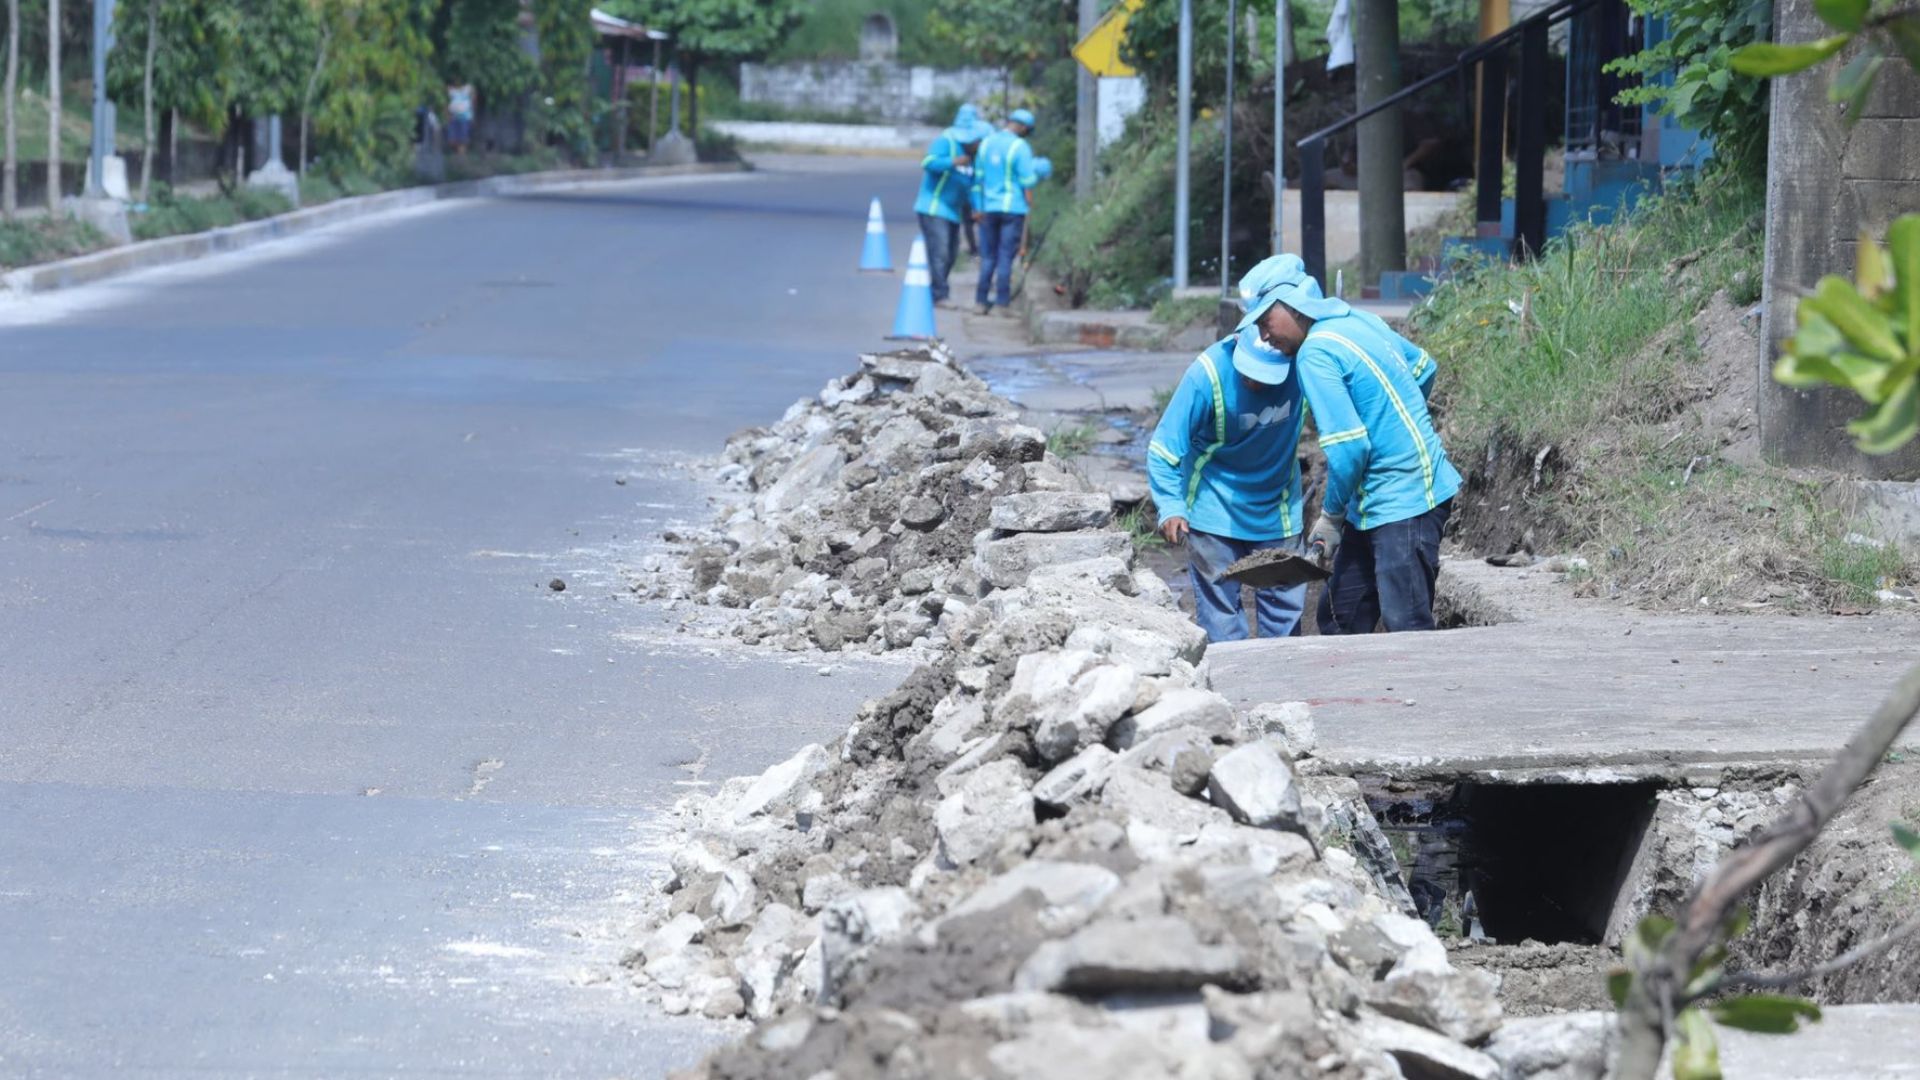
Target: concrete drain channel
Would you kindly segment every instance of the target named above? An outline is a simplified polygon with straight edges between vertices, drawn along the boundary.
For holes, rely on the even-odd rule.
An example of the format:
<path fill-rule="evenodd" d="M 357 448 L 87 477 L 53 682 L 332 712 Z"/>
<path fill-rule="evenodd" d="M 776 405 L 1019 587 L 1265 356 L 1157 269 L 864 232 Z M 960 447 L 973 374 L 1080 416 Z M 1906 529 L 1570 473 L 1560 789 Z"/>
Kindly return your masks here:
<path fill-rule="evenodd" d="M 1640 778 L 1606 782 L 1494 782 L 1477 776 L 1448 780 L 1395 781 L 1362 778 L 1359 792 L 1386 845 L 1355 844 L 1378 876 L 1393 875 L 1418 913 L 1447 941 L 1456 961 L 1501 975 L 1503 1004 L 1515 1015 L 1604 1006 L 1604 971 L 1616 961 L 1618 941 L 1650 908 L 1676 898 L 1702 848 L 1717 839 L 1698 832 L 1691 804 L 1720 798 L 1718 788 L 1707 799 L 1666 780 Z"/>

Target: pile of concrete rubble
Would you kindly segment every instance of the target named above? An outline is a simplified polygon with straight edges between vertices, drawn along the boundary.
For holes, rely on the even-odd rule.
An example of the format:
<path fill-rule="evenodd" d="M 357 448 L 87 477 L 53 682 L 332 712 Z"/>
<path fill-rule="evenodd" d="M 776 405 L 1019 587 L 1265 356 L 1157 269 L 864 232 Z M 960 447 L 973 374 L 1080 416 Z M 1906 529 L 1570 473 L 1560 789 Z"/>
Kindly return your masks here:
<path fill-rule="evenodd" d="M 1206 684 L 1205 641 L 1152 572 L 1133 569 L 1129 538 L 1105 526 L 1108 511 L 1044 456 L 1043 440 L 937 352 L 866 358 L 863 372 L 790 413 L 774 431 L 735 443 L 732 459 L 758 489 L 752 505 L 726 525 L 740 546 L 718 560 L 714 585 L 759 608 L 777 634 L 817 634 L 824 619 L 847 618 L 843 641 L 922 641 L 934 658 L 891 694 L 864 706 L 845 736 L 677 807 L 682 836 L 645 933 L 625 960 L 633 980 L 670 1012 L 753 1019 L 754 1030 L 690 1074 L 710 1078 L 1008 1077 L 1569 1077 L 1598 1075 L 1605 1028 L 1596 1018 L 1503 1021 L 1491 975 L 1452 967 L 1444 947 L 1377 866 L 1383 843 L 1351 780 L 1316 775 L 1310 710 L 1296 702 L 1240 715 Z M 964 542 L 943 539 L 928 520 L 953 522 Z"/>
<path fill-rule="evenodd" d="M 643 597 L 683 599 L 740 611 L 731 632 L 750 644 L 831 651 L 862 648 L 877 652 L 934 644 L 967 619 L 973 599 L 986 589 L 1016 583 L 1030 567 L 1127 553 L 1127 537 L 1104 528 L 1112 518 L 1112 503 L 1048 453 L 1044 433 L 1019 421 L 1015 406 L 957 367 L 943 348 L 935 346 L 861 357 L 861 370 L 831 383 L 816 398 L 797 402 L 773 428 L 743 431 L 729 440 L 719 479 L 727 487 L 746 494 L 709 535 L 681 539 L 685 566 L 651 563 L 632 588 Z"/>

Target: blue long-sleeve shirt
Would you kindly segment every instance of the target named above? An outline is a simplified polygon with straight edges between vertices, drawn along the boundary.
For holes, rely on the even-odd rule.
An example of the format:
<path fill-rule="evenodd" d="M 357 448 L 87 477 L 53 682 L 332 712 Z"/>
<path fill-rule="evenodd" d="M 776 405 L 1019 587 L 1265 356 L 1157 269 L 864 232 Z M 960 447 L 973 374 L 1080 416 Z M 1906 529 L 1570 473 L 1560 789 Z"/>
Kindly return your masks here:
<path fill-rule="evenodd" d="M 1160 519 L 1182 516 L 1193 530 L 1242 540 L 1269 541 L 1297 535 L 1302 529 L 1302 487 L 1297 450 L 1303 418 L 1300 379 L 1291 376 L 1276 387 L 1240 378 L 1231 363 L 1237 340 L 1231 336 L 1206 349 L 1185 372 L 1156 427 L 1147 451 L 1150 489 Z"/>
<path fill-rule="evenodd" d="M 914 207 L 916 213 L 926 214 L 957 223 L 961 222 L 967 207 L 973 179 L 968 168 L 956 165 L 954 160 L 964 153 L 963 145 L 950 128 L 934 140 L 922 162 L 922 181 Z"/>
<path fill-rule="evenodd" d="M 974 206 L 981 211 L 1025 215 L 1028 211 L 1026 192 L 1043 180 L 1030 146 L 1025 139 L 1006 129 L 996 131 L 981 142 L 974 171 L 975 183 Z"/>
<path fill-rule="evenodd" d="M 1294 372 L 1314 416 L 1329 471 L 1322 509 L 1364 530 L 1417 516 L 1455 496 L 1461 485 L 1460 475 L 1447 458 L 1426 406 L 1438 369 L 1431 356 L 1369 313 L 1354 311 L 1315 322 L 1294 359 Z"/>

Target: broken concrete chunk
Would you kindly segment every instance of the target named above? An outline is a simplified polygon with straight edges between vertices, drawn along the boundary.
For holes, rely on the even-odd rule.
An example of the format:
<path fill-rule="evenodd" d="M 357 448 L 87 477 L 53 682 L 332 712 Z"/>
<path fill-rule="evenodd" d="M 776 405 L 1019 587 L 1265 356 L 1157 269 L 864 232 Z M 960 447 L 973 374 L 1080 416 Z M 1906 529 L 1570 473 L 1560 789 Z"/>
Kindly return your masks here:
<path fill-rule="evenodd" d="M 1164 691 L 1159 700 L 1148 709 L 1117 721 L 1108 732 L 1107 743 L 1116 749 L 1124 750 L 1161 731 L 1181 727 L 1192 727 L 1215 739 L 1229 739 L 1234 731 L 1234 718 L 1231 706 L 1225 698 L 1215 692 L 1193 688 L 1176 688 Z"/>
<path fill-rule="evenodd" d="M 1110 772 L 1099 798 L 1100 805 L 1108 807 L 1128 823 L 1130 841 L 1138 826 L 1162 830 L 1175 843 L 1191 843 L 1210 822 L 1230 820 L 1224 812 L 1203 802 L 1183 796 L 1173 790 L 1165 776 L 1117 764 Z"/>
<path fill-rule="evenodd" d="M 1190 923 L 1176 916 L 1160 916 L 1131 921 L 1104 919 L 1087 926 L 1065 939 L 1045 943 L 1023 964 L 1015 978 L 1015 989 L 1101 994 L 1129 991 L 1196 990 L 1207 984 L 1234 984 L 1244 980 L 1240 950 L 1229 944 L 1202 944 Z"/>
<path fill-rule="evenodd" d="M 1506 1077 L 1534 1080 L 1594 1080 L 1604 1074 L 1616 1025 L 1612 1013 L 1593 1011 L 1557 1015 L 1516 1018 L 1505 1021 L 1484 1048 L 1484 1052 L 1500 1064 Z"/>
<path fill-rule="evenodd" d="M 1038 892 L 1046 902 L 1041 917 L 1055 931 L 1085 920 L 1120 886 L 1120 878 L 1109 869 L 1091 864 L 1032 859 L 988 882 L 948 911 L 948 919 L 994 910 L 1010 903 L 1028 891 Z"/>
<path fill-rule="evenodd" d="M 964 778 L 955 792 L 941 801 L 934 811 L 934 824 L 943 858 L 952 866 L 967 866 L 998 849 L 1009 833 L 1035 825 L 1034 803 L 1023 770 L 1017 761 L 1003 758 L 982 766 Z"/>
<path fill-rule="evenodd" d="M 1120 559 L 1111 556 L 1036 567 L 1032 570 L 1028 578 L 1028 584 L 1034 586 L 1112 591 L 1124 595 L 1131 595 L 1136 591 L 1137 583 L 1130 568 Z"/>
<path fill-rule="evenodd" d="M 1364 1015 L 1354 1028 L 1361 1041 L 1392 1056 L 1406 1074 L 1445 1080 L 1501 1080 L 1501 1066 L 1493 1058 L 1419 1026 L 1379 1015 Z"/>
<path fill-rule="evenodd" d="M 1263 735 L 1276 739 L 1289 757 L 1296 759 L 1312 754 L 1317 745 L 1317 734 L 1307 702 L 1295 701 L 1279 703 L 1264 703 L 1253 707 L 1247 714 L 1247 725 L 1255 737 Z"/>
<path fill-rule="evenodd" d="M 988 539 L 976 545 L 974 568 L 984 581 L 997 588 L 1011 588 L 1024 582 L 1031 571 L 1037 567 L 1103 557 L 1123 558 L 1132 554 L 1131 542 L 1125 534 L 1110 530 L 1080 532 L 1024 533 L 998 539 Z"/>
<path fill-rule="evenodd" d="M 1110 749 L 1100 743 L 1087 747 L 1058 765 L 1042 777 L 1032 790 L 1036 802 L 1057 810 L 1065 810 L 1075 805 L 1090 801 L 1098 795 L 1117 757 Z"/>
<path fill-rule="evenodd" d="M 1113 723 L 1131 708 L 1137 697 L 1138 675 L 1126 665 L 1105 664 L 1094 667 L 1078 676 L 1067 691 L 1036 702 L 1033 709 L 1035 748 L 1045 762 L 1060 761 L 1082 748 L 1102 740 Z"/>
<path fill-rule="evenodd" d="M 735 823 L 743 824 L 757 816 L 810 808 L 806 805 L 817 800 L 819 796 L 809 788 L 809 781 L 831 765 L 831 756 L 820 744 L 810 744 L 786 761 L 772 767 L 756 778 L 733 808 L 731 817 Z"/>
<path fill-rule="evenodd" d="M 1236 821 L 1256 827 L 1298 831 L 1302 829 L 1300 793 L 1291 762 L 1271 743 L 1263 740 L 1236 748 L 1215 761 L 1206 785 L 1210 800 L 1233 816 Z"/>
<path fill-rule="evenodd" d="M 1112 501 L 1105 494 L 1079 494 L 1063 492 L 1041 492 L 1008 495 L 993 499 L 988 522 L 992 528 L 1007 532 L 1060 532 L 1103 528 L 1112 520 Z"/>
<path fill-rule="evenodd" d="M 1366 1002 L 1382 1014 L 1419 1025 L 1459 1042 L 1477 1044 L 1485 1040 L 1502 1022 L 1502 1010 L 1496 996 L 1497 980 L 1486 971 L 1454 969 L 1446 971 L 1393 974 L 1367 988 Z"/>
<path fill-rule="evenodd" d="M 836 482 L 847 461 L 845 453 L 835 444 L 816 447 L 801 454 L 783 471 L 779 479 L 759 494 L 756 500 L 757 509 L 764 515 L 789 513 L 817 496 L 818 490 Z"/>
<path fill-rule="evenodd" d="M 938 500 L 923 495 L 909 498 L 902 507 L 899 520 L 910 528 L 923 531 L 930 530 L 939 524 L 946 516 L 946 510 Z"/>

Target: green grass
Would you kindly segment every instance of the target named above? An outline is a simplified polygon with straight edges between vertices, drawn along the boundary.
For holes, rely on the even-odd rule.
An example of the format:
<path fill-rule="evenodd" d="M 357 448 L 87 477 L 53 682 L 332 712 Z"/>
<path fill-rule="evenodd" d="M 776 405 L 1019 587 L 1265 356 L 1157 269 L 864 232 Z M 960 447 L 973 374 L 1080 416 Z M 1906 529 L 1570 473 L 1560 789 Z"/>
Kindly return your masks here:
<path fill-rule="evenodd" d="M 1058 427 L 1048 435 L 1047 446 L 1048 451 L 1061 458 L 1071 458 L 1083 455 L 1092 447 L 1096 433 L 1095 428 L 1090 424 L 1082 424 L 1071 427 Z"/>
<path fill-rule="evenodd" d="M 1165 412 L 1178 388 L 1170 385 L 1153 391 L 1153 412 L 1157 415 Z"/>
<path fill-rule="evenodd" d="M 1891 544 L 1880 546 L 1848 540 L 1843 536 L 1838 542 L 1825 545 L 1821 553 L 1821 568 L 1825 577 L 1845 588 L 1856 603 L 1873 603 L 1877 592 L 1894 584 L 1900 584 L 1909 564 L 1898 547 Z"/>
<path fill-rule="evenodd" d="M 134 216 L 130 223 L 135 240 L 143 240 L 199 232 L 285 213 L 294 207 L 285 197 L 275 192 L 241 186 L 232 195 L 196 196 L 180 196 L 164 185 L 155 185 L 147 212 Z"/>
<path fill-rule="evenodd" d="M 1604 228 L 1577 227 L 1551 244 L 1542 259 L 1510 267 L 1483 262 L 1465 268 L 1441 284 L 1415 318 L 1415 335 L 1448 366 L 1441 397 L 1455 444 L 1482 447 L 1497 429 L 1530 433 L 1547 442 L 1563 440 L 1617 414 L 1625 391 L 1672 379 L 1674 356 L 1635 370 L 1644 348 L 1664 329 L 1691 318 L 1712 294 L 1757 262 L 1762 193 L 1757 183 L 1720 173 L 1688 186 L 1679 180 L 1666 194 L 1645 201 L 1624 226 Z"/>
<path fill-rule="evenodd" d="M 106 246 L 107 238 L 90 226 L 72 219 L 47 220 L 43 219 L 23 219 L 12 222 L 0 222 L 0 269 L 8 269 L 83 254 Z"/>
<path fill-rule="evenodd" d="M 303 206 L 315 206 L 345 198 L 358 197 L 378 193 L 387 189 L 375 179 L 357 174 L 336 178 L 317 171 L 310 171 L 307 177 L 301 181 L 300 193 Z"/>
<path fill-rule="evenodd" d="M 76 161 L 85 157 L 91 150 L 92 127 L 90 91 L 86 82 L 66 84 L 62 90 L 60 134 L 63 160 Z M 16 139 L 22 161 L 44 161 L 48 137 L 48 114 L 43 89 L 21 85 L 16 106 L 18 129 Z M 137 103 L 124 103 L 117 111 L 116 149 L 135 152 L 144 144 L 143 117 Z"/>
<path fill-rule="evenodd" d="M 1177 298 L 1170 294 L 1159 299 L 1151 308 L 1151 317 L 1154 321 L 1170 327 L 1183 328 L 1205 321 L 1211 321 L 1217 314 L 1220 302 L 1217 296 L 1193 296 Z"/>
<path fill-rule="evenodd" d="M 1158 524 L 1152 512 L 1143 505 L 1136 505 L 1118 516 L 1115 522 L 1120 529 L 1128 534 L 1136 553 L 1142 553 L 1166 547 L 1166 541 L 1158 530 Z"/>

